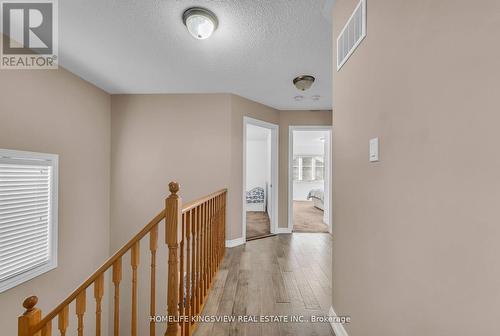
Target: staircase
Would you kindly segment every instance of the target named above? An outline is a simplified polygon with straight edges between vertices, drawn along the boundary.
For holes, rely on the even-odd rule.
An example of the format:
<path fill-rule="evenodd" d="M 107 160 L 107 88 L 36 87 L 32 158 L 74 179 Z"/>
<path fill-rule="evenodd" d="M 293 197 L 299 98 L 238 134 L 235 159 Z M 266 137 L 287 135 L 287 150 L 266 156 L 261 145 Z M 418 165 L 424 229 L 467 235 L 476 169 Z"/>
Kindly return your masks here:
<path fill-rule="evenodd" d="M 84 336 L 84 316 L 86 312 L 87 291 L 92 286 L 95 303 L 95 336 L 101 336 L 102 300 L 105 292 L 104 275 L 109 270 L 114 289 L 113 306 L 113 330 L 114 336 L 120 335 L 120 284 L 122 280 L 122 257 L 130 252 L 131 282 L 131 313 L 130 324 L 132 336 L 137 336 L 138 286 L 137 276 L 139 261 L 140 241 L 148 235 L 151 258 L 150 277 L 150 316 L 156 316 L 156 257 L 158 246 L 158 226 L 164 221 L 166 235 L 165 240 L 168 247 L 168 279 L 159 279 L 167 282 L 166 310 L 168 314 L 166 330 L 160 332 L 167 336 L 191 336 L 196 327 L 195 317 L 200 314 L 211 286 L 213 278 L 225 253 L 225 231 L 227 190 L 223 189 L 200 199 L 184 205 L 178 195 L 179 185 L 173 181 L 169 185 L 170 194 L 165 201 L 165 208 L 157 215 L 137 234 L 111 257 L 96 271 L 54 309 L 43 317 L 41 310 L 36 307 L 38 299 L 35 295 L 24 300 L 23 307 L 27 310 L 18 319 L 18 336 L 53 336 L 53 326 L 58 329 L 61 336 L 66 334 L 69 322 L 69 306 L 74 303 L 76 315 L 78 336 Z M 149 336 L 156 336 L 158 326 L 152 319 L 149 326 Z"/>

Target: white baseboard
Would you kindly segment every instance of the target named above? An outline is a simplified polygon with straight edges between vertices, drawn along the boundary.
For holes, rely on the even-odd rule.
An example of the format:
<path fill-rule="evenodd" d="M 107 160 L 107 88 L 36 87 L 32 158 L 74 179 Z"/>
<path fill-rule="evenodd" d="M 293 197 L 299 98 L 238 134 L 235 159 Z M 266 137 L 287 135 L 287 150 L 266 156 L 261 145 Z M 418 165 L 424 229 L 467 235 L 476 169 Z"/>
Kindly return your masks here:
<path fill-rule="evenodd" d="M 241 237 L 236 239 L 230 240 L 226 240 L 225 245 L 226 247 L 230 248 L 245 244 L 245 239 L 244 239 Z"/>
<path fill-rule="evenodd" d="M 348 336 L 348 334 L 343 324 L 331 322 L 331 326 L 335 334 L 335 336 Z M 330 307 L 329 312 L 329 316 L 332 317 L 337 317 L 337 315 L 334 310 L 333 307 Z"/>
<path fill-rule="evenodd" d="M 276 230 L 276 234 L 288 234 L 292 233 L 292 229 L 288 228 L 277 228 Z"/>

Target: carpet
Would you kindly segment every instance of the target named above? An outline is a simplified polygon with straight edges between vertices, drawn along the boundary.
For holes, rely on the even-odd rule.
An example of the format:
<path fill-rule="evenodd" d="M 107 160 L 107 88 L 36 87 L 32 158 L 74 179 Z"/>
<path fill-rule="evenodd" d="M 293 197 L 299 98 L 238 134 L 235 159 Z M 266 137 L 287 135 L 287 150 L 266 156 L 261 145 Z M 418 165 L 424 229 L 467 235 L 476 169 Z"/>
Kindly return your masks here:
<path fill-rule="evenodd" d="M 270 234 L 270 220 L 267 212 L 247 211 L 246 214 L 246 238 L 249 239 L 262 236 L 266 236 Z"/>
<path fill-rule="evenodd" d="M 323 222 L 323 218 L 324 212 L 314 206 L 312 201 L 293 201 L 293 232 L 328 232 L 328 226 Z"/>

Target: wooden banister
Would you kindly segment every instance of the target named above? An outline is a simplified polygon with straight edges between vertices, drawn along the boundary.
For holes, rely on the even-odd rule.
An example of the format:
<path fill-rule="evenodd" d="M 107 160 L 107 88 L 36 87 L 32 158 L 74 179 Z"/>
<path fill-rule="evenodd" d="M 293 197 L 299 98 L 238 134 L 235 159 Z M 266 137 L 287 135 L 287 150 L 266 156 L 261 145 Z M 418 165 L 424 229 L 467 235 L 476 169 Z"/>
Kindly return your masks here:
<path fill-rule="evenodd" d="M 27 310 L 18 319 L 18 336 L 30 336 L 30 329 L 34 327 L 37 323 L 38 324 L 41 318 L 41 310 L 35 307 L 39 299 L 35 296 L 32 296 L 25 299 L 23 303 L 23 307 Z"/>
<path fill-rule="evenodd" d="M 181 331 L 177 321 L 179 318 L 179 309 L 178 305 L 179 295 L 179 256 L 178 252 L 180 239 L 182 235 L 181 211 L 182 201 L 180 197 L 176 194 L 179 190 L 179 185 L 175 182 L 171 182 L 169 185 L 170 196 L 166 200 L 165 208 L 166 216 L 166 231 L 166 242 L 168 246 L 169 255 L 168 262 L 168 277 L 167 300 L 167 304 L 168 316 L 174 319 L 173 321 L 168 321 L 165 335 L 170 336 L 175 336 L 180 335 Z"/>
<path fill-rule="evenodd" d="M 65 299 L 43 318 L 41 310 L 35 307 L 39 298 L 35 296 L 29 297 L 23 303 L 25 311 L 18 319 L 18 336 L 52 336 L 52 320 L 57 317 L 57 328 L 62 336 L 66 335 L 69 321 L 69 307 L 75 300 L 75 311 L 77 318 L 77 335 L 84 335 L 84 317 L 87 306 L 86 289 L 93 285 L 93 298 L 95 302 L 96 326 L 94 335 L 101 336 L 102 302 L 104 294 L 104 274 L 108 269 L 112 269 L 112 283 L 114 288 L 113 321 L 113 336 L 120 336 L 120 284 L 122 280 L 122 257 L 130 251 L 131 256 L 130 263 L 132 273 L 131 302 L 131 336 L 146 333 L 138 330 L 138 274 L 140 246 L 140 240 L 149 234 L 149 249 L 151 254 L 150 275 L 150 314 L 153 318 L 156 313 L 156 254 L 158 247 L 158 224 L 165 219 L 165 241 L 168 248 L 167 305 L 166 310 L 168 314 L 165 336 L 190 336 L 196 327 L 191 318 L 200 313 L 211 285 L 212 279 L 224 254 L 225 220 L 225 204 L 227 189 L 223 189 L 194 201 L 190 202 L 183 206 L 182 200 L 178 195 L 179 185 L 172 181 L 169 185 L 169 195 L 165 201 L 165 208 L 157 215 L 137 234 L 113 255 Z M 155 321 L 151 319 L 149 325 L 149 335 L 155 336 L 156 330 Z M 186 320 L 185 315 L 190 319 Z"/>
<path fill-rule="evenodd" d="M 111 257 L 96 271 L 75 290 L 60 304 L 42 319 L 33 330 L 31 333 L 33 334 L 39 331 L 42 327 L 45 324 L 59 314 L 60 311 L 73 301 L 75 300 L 79 293 L 88 287 L 117 260 L 121 258 L 125 253 L 129 251 L 134 244 L 147 234 L 148 234 L 152 227 L 164 219 L 164 211 L 162 211 L 130 241 Z"/>

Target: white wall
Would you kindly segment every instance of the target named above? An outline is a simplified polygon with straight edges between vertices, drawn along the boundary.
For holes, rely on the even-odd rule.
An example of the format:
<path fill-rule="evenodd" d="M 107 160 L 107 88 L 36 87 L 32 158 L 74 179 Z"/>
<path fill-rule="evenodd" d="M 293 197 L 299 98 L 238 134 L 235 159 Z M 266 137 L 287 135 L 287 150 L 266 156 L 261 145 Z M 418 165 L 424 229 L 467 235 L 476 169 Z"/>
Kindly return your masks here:
<path fill-rule="evenodd" d="M 309 192 L 313 189 L 324 189 L 324 181 L 316 181 L 312 182 L 294 182 L 293 185 L 293 200 L 307 200 L 307 196 Z"/>
<path fill-rule="evenodd" d="M 268 145 L 266 140 L 248 140 L 247 143 L 246 178 L 246 190 L 248 191 L 256 187 L 261 187 L 265 189 L 266 184 L 269 180 L 269 176 L 270 168 L 268 150 Z"/>

